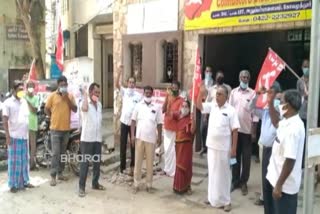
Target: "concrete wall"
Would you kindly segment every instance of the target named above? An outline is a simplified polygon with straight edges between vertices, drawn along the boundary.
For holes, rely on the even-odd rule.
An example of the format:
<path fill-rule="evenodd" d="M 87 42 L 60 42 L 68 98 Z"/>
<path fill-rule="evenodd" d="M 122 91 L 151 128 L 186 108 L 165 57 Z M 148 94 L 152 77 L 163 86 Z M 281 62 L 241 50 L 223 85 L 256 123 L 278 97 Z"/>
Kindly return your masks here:
<path fill-rule="evenodd" d="M 20 19 L 16 8 L 15 1 L 0 0 L 0 36 L 0 75 L 1 76 L 0 92 L 6 91 L 8 86 L 7 83 L 7 73 L 9 69 L 29 69 L 33 58 L 32 55 L 31 43 L 27 40 L 11 40 L 7 38 L 7 26 L 13 26 L 17 24 L 17 19 Z M 44 60 L 45 44 L 44 26 L 45 25 L 41 26 L 41 34 L 42 40 L 41 44 L 43 61 Z"/>

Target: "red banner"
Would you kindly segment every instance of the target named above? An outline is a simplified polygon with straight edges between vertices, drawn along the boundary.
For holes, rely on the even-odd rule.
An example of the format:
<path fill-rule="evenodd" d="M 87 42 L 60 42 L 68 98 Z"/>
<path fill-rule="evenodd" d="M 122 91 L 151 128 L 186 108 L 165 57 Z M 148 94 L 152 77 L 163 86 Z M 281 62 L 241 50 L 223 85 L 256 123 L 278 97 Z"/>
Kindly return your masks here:
<path fill-rule="evenodd" d="M 202 81 L 201 76 L 201 65 L 200 58 L 199 47 L 197 50 L 196 60 L 196 64 L 194 74 L 192 87 L 189 92 L 189 95 L 193 102 L 194 101 L 195 101 L 198 95 L 200 87 Z"/>
<path fill-rule="evenodd" d="M 63 53 L 64 47 L 63 34 L 61 24 L 61 20 L 59 19 L 58 29 L 58 33 L 56 41 L 56 63 L 58 67 L 61 72 L 64 70 L 63 61 Z"/>
<path fill-rule="evenodd" d="M 272 85 L 286 65 L 286 64 L 275 52 L 270 49 L 269 50 L 267 56 L 265 59 L 258 77 L 255 89 L 257 91 L 261 89 L 263 87 L 267 89 L 268 91 Z M 258 98 L 256 106 L 259 108 L 264 108 L 267 104 L 267 94 L 263 94 L 258 97 Z"/>

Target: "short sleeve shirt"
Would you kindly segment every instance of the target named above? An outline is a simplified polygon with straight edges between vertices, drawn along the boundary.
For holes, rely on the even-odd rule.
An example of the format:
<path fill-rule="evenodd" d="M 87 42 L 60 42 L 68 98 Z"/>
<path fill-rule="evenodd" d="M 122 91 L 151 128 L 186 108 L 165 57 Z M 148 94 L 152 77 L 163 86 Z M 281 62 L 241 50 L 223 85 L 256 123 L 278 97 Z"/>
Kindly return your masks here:
<path fill-rule="evenodd" d="M 137 124 L 136 133 L 136 138 L 140 140 L 144 141 L 148 143 L 156 143 L 157 139 L 157 125 L 162 123 L 160 122 L 162 122 L 161 116 L 162 118 L 161 108 L 157 105 L 153 103 L 152 103 L 148 105 L 143 101 L 142 101 L 138 104 L 137 104 L 133 112 L 132 116 L 132 120 L 135 120 Z"/>
<path fill-rule="evenodd" d="M 29 127 L 29 130 L 36 131 L 38 130 L 38 118 L 36 113 L 33 113 L 30 109 L 29 114 L 29 125 L 28 123 Z M 39 98 L 36 96 L 31 96 L 33 97 L 27 96 L 25 98 L 34 108 L 38 109 L 39 105 Z"/>
<path fill-rule="evenodd" d="M 60 131 L 69 131 L 70 129 L 70 125 L 71 109 L 65 99 L 62 95 L 56 91 L 51 94 L 48 98 L 46 102 L 46 106 L 45 107 L 49 109 L 51 112 L 51 121 L 50 128 L 51 130 Z M 68 94 L 69 98 L 74 104 L 75 102 L 74 98 L 72 94 Z"/>
<path fill-rule="evenodd" d="M 129 126 L 131 125 L 131 119 L 133 111 L 136 105 L 141 101 L 142 97 L 142 95 L 133 89 L 121 87 L 122 105 L 122 107 L 120 121 L 122 123 Z"/>
<path fill-rule="evenodd" d="M 220 108 L 214 101 L 209 103 L 203 103 L 203 109 L 202 113 L 210 113 L 209 121 L 208 126 L 208 130 L 206 143 L 207 147 L 217 150 L 224 151 L 230 151 L 231 147 L 232 139 L 232 131 L 240 128 L 240 126 L 238 118 L 237 113 L 234 108 L 230 104 L 226 103 Z"/>
<path fill-rule="evenodd" d="M 284 119 L 279 122 L 279 126 L 277 130 L 277 135 L 276 139 L 273 144 L 272 153 L 268 167 L 267 178 L 274 188 L 280 176 L 284 163 L 286 159 L 291 159 L 296 160 L 292 171 L 288 177 L 283 185 L 282 190 L 284 193 L 291 194 L 295 194 L 299 192 L 301 182 L 302 172 L 302 160 L 304 147 L 305 131 L 304 125 L 298 114 L 288 119 Z"/>

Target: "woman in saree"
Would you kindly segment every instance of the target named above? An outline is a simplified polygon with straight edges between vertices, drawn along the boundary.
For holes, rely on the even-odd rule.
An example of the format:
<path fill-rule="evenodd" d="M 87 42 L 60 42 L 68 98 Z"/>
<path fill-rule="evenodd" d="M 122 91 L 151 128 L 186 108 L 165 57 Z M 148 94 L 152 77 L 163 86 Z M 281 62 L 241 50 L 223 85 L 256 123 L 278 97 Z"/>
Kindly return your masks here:
<path fill-rule="evenodd" d="M 193 142 L 195 130 L 195 116 L 190 114 L 190 101 L 184 101 L 180 109 L 180 112 L 175 114 L 175 116 L 178 121 L 178 130 L 176 133 L 176 142 L 175 146 L 176 152 L 176 172 L 175 172 L 173 188 L 174 192 L 178 194 L 185 194 L 183 193 L 191 194 L 192 164 Z"/>

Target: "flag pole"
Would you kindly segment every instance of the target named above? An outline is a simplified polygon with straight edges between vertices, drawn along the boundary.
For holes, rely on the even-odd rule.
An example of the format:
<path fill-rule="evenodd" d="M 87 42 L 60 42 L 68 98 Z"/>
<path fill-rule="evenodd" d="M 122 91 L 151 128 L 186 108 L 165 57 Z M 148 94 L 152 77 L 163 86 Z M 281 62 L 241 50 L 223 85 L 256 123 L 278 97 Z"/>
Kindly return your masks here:
<path fill-rule="evenodd" d="M 285 65 L 288 69 L 298 80 L 302 78 L 300 77 L 299 76 L 286 62 L 287 61 L 284 61 L 277 53 L 277 55 L 285 64 Z M 274 52 L 270 47 L 268 49 Z"/>
<path fill-rule="evenodd" d="M 310 65 L 309 86 L 309 90 L 307 116 L 307 124 L 305 158 L 304 180 L 303 203 L 303 214 L 310 214 L 314 213 L 314 205 L 315 189 L 314 185 L 315 165 L 313 164 L 311 165 L 308 160 L 309 140 L 310 132 L 309 130 L 317 127 L 318 118 L 319 112 L 318 108 L 319 106 L 319 88 L 320 72 L 319 74 L 320 64 L 319 60 L 320 52 L 320 25 L 319 27 L 320 19 L 320 0 L 312 0 L 312 13 L 311 28 L 310 51 Z"/>

